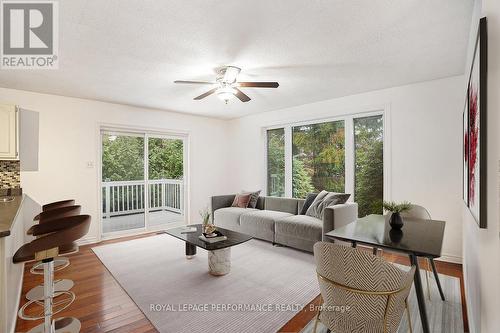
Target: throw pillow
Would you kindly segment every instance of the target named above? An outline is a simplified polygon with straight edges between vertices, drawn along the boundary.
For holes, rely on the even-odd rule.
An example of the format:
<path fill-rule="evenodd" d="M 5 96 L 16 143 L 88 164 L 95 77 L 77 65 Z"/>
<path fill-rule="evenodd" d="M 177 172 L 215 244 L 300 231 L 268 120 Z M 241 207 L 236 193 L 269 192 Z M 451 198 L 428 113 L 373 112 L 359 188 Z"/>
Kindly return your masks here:
<path fill-rule="evenodd" d="M 306 215 L 314 217 L 319 219 L 323 219 L 324 213 L 324 209 L 330 206 L 339 204 L 343 204 L 347 201 L 351 194 L 338 193 L 330 192 L 323 196 L 319 202 L 313 202 L 313 203 L 306 213 Z"/>
<path fill-rule="evenodd" d="M 337 193 L 329 193 L 323 200 L 321 204 L 319 206 L 317 212 L 318 213 L 319 213 L 318 219 L 323 219 L 324 213 L 325 208 L 335 205 L 339 204 L 343 204 L 347 201 L 350 196 L 350 194 Z"/>
<path fill-rule="evenodd" d="M 318 193 L 308 193 L 304 202 L 304 204 L 300 212 L 300 215 L 305 215 L 308 209 L 311 205 L 315 199 L 317 197 Z"/>
<path fill-rule="evenodd" d="M 318 215 L 316 212 L 319 206 L 328 193 L 328 192 L 323 190 L 323 191 L 320 192 L 313 201 L 307 210 L 305 215 L 315 217 Z"/>
<path fill-rule="evenodd" d="M 257 203 L 259 196 L 261 192 L 261 190 L 259 190 L 254 192 L 246 191 L 241 192 L 244 194 L 250 194 L 250 200 L 248 206 L 248 208 L 256 208 Z"/>
<path fill-rule="evenodd" d="M 247 208 L 249 203 L 251 194 L 236 194 L 235 198 L 232 204 L 232 207 Z"/>

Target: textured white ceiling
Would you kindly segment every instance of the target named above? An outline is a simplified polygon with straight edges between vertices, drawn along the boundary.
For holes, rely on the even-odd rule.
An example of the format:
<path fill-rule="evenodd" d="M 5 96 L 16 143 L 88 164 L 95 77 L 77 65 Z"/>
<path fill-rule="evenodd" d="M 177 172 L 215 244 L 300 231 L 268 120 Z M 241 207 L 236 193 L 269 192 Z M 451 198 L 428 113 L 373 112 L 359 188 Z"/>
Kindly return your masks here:
<path fill-rule="evenodd" d="M 60 0 L 60 57 L 59 70 L 20 71 L 0 70 L 0 86 L 4 87 L 101 100 L 223 118 L 233 118 L 253 113 L 273 110 L 367 91 L 456 75 L 463 73 L 473 0 L 334 0 L 326 1 L 298 0 L 168 0 L 144 1 L 106 0 Z M 279 81 L 279 89 L 243 89 L 253 100 L 245 104 L 235 100 L 225 106 L 214 94 L 201 101 L 193 101 L 194 97 L 208 90 L 208 86 L 174 85 L 173 80 L 210 80 L 214 78 L 213 68 L 226 64 L 242 67 L 239 80 Z"/>

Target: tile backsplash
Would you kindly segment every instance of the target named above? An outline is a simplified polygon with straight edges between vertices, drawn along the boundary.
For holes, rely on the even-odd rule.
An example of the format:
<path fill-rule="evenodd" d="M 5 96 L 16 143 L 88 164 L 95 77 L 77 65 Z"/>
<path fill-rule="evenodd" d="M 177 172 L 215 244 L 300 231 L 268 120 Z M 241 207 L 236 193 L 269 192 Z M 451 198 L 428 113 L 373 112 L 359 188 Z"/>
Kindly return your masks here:
<path fill-rule="evenodd" d="M 0 189 L 15 188 L 20 188 L 20 162 L 18 161 L 0 160 Z"/>

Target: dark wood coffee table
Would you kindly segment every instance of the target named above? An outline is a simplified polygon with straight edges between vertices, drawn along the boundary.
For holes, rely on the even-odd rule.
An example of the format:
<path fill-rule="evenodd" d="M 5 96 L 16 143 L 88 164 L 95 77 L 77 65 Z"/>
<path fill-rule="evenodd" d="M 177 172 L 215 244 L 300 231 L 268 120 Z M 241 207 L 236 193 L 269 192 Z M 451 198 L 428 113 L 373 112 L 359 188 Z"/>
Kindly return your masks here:
<path fill-rule="evenodd" d="M 198 237 L 202 234 L 202 224 L 195 224 L 184 227 L 173 228 L 165 230 L 164 233 L 184 241 L 185 243 L 185 253 L 187 258 L 190 259 L 196 255 L 196 248 L 199 247 L 208 251 L 208 261 L 210 274 L 218 276 L 227 274 L 230 272 L 231 264 L 231 247 L 251 240 L 254 237 L 219 227 L 216 229 L 228 238 L 226 240 L 213 243 L 205 242 Z M 182 233 L 186 231 L 186 227 L 197 227 L 197 232 Z"/>

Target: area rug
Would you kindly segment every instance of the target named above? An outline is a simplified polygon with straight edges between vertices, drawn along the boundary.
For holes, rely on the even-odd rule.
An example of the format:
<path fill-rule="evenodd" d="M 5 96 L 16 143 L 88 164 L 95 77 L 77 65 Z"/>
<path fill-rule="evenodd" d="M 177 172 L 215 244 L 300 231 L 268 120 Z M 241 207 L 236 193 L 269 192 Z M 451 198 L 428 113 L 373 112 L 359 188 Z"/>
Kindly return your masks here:
<path fill-rule="evenodd" d="M 450 333 L 464 332 L 462 313 L 460 282 L 458 278 L 445 275 L 439 274 L 439 278 L 444 292 L 446 301 L 442 302 L 436 283 L 432 274 L 429 275 L 429 281 L 431 293 L 431 300 L 428 299 L 427 292 L 427 287 L 425 277 L 425 272 L 421 272 L 426 300 L 426 304 L 430 329 L 431 332 Z M 422 332 L 422 327 L 419 314 L 419 310 L 414 287 L 412 287 L 409 299 L 410 314 L 412 322 L 413 332 Z M 405 312 L 397 333 L 406 333 L 409 331 L 406 313 Z M 303 333 L 313 333 L 314 325 L 314 319 L 300 332 Z M 316 333 L 326 333 L 327 330 L 325 326 L 319 323 Z M 407 270 L 407 266 L 397 265 L 402 269 Z"/>
<path fill-rule="evenodd" d="M 201 248 L 193 259 L 187 260 L 184 254 L 184 242 L 168 235 L 164 234 L 155 236 L 95 247 L 93 251 L 156 328 L 161 332 L 189 332 L 194 333 L 221 332 L 276 332 L 298 312 L 320 293 L 315 273 L 315 265 L 311 254 L 285 247 L 274 247 L 268 242 L 254 240 L 232 247 L 232 268 L 229 274 L 219 277 L 211 276 L 208 272 L 207 253 Z"/>
<path fill-rule="evenodd" d="M 184 254 L 185 243 L 166 234 L 96 247 L 92 249 L 102 262 L 159 332 L 221 332 L 234 332 L 271 333 L 278 330 L 319 294 L 314 262 L 311 254 L 285 247 L 274 247 L 268 242 L 254 240 L 232 247 L 232 270 L 227 276 L 215 277 L 208 274 L 207 252 L 201 249 L 193 259 L 187 260 Z M 431 275 L 431 302 L 426 298 L 428 315 L 432 332 L 463 332 L 462 308 L 459 279 L 439 274 L 446 299 L 445 303 L 441 301 L 435 281 Z M 413 327 L 413 332 L 422 332 L 415 293 L 412 287 L 409 301 Z M 408 332 L 408 323 L 404 315 L 398 332 Z M 302 333 L 312 333 L 314 320 L 303 329 Z M 326 328 L 320 324 L 317 333 L 326 333 Z M 424 271 L 421 279 L 425 285 Z M 399 265 L 403 270 L 409 267 Z"/>

